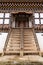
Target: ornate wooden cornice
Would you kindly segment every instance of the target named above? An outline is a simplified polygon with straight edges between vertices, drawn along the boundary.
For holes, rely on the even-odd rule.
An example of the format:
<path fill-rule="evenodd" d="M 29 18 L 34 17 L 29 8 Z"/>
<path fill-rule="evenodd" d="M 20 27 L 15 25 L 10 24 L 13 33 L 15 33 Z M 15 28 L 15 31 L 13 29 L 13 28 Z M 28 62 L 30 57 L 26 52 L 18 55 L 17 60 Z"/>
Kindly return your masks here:
<path fill-rule="evenodd" d="M 24 2 L 26 3 L 22 2 L 23 3 L 19 2 L 14 2 L 16 3 L 12 2 L 13 3 L 9 2 L 10 3 L 6 2 L 7 3 L 3 2 L 1 3 L 0 1 L 0 10 L 16 10 L 14 9 L 19 10 L 28 10 L 26 9 L 31 10 L 43 10 L 43 3 L 42 2 L 38 3 L 40 2 L 32 2 L 34 3 L 30 2 Z"/>
<path fill-rule="evenodd" d="M 43 0 L 0 0 L 0 2 L 43 2 Z"/>

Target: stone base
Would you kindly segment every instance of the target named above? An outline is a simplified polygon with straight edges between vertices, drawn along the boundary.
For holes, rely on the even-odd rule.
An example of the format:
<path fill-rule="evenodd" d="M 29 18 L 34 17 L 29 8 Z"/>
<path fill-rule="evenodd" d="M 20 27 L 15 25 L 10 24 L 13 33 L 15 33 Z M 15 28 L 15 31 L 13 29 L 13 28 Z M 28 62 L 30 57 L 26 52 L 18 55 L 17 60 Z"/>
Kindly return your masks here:
<path fill-rule="evenodd" d="M 9 61 L 13 62 L 11 61 L 16 62 L 14 61 L 19 62 L 26 62 L 24 61 L 29 62 L 43 62 L 43 57 L 36 55 L 23 56 L 22 57 L 20 56 L 8 55 L 10 56 L 7 55 L 5 56 L 0 57 L 0 62 L 7 62 Z"/>

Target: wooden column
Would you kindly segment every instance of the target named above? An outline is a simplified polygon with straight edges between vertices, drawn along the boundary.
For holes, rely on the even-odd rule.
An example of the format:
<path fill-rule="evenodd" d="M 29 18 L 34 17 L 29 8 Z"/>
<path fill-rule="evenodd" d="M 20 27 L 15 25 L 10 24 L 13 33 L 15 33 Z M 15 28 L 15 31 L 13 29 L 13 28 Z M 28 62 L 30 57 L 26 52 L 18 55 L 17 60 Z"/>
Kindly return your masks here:
<path fill-rule="evenodd" d="M 26 28 L 28 28 L 28 21 L 26 21 Z"/>
<path fill-rule="evenodd" d="M 18 28 L 18 21 L 16 21 L 16 28 Z"/>
<path fill-rule="evenodd" d="M 15 17 L 14 20 L 12 23 L 12 28 L 15 28 Z"/>
<path fill-rule="evenodd" d="M 30 16 L 29 21 L 29 28 L 32 28 L 32 21 Z"/>
<path fill-rule="evenodd" d="M 23 52 L 24 44 L 24 33 L 23 26 L 23 22 L 22 22 L 20 27 L 21 29 L 20 28 L 21 34 L 21 38 L 20 49 L 20 56 L 23 56 Z"/>
<path fill-rule="evenodd" d="M 23 52 L 24 44 L 24 35 L 22 27 L 21 30 L 21 39 L 20 50 L 21 48 L 20 52 L 20 56 L 23 56 Z"/>

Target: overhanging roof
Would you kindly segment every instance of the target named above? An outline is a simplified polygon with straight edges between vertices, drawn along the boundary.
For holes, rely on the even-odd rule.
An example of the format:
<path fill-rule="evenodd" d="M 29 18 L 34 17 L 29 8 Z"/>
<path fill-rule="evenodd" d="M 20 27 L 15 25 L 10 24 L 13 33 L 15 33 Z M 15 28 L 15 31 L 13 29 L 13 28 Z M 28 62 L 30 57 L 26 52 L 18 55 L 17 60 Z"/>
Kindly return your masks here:
<path fill-rule="evenodd" d="M 23 12 L 23 11 L 11 12 L 12 14 L 32 14 L 33 12 L 32 11 L 29 11 L 29 12 Z M 18 12 L 20 12 L 18 13 Z"/>
<path fill-rule="evenodd" d="M 43 0 L 0 0 L 0 2 L 43 2 Z"/>

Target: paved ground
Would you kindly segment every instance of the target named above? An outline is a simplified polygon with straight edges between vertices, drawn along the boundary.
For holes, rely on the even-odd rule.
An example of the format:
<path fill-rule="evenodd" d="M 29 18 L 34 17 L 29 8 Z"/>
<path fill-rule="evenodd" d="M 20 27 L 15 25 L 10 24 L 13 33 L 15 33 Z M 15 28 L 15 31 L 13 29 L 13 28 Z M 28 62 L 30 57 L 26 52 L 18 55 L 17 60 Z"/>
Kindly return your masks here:
<path fill-rule="evenodd" d="M 43 62 L 43 57 L 36 55 L 32 55 L 20 57 L 21 56 L 11 56 L 13 55 L 9 56 L 5 55 L 7 56 L 4 56 L 0 57 L 0 61 L 7 62 L 5 61 L 10 61 L 19 62 L 23 61 L 36 62 Z"/>

